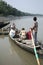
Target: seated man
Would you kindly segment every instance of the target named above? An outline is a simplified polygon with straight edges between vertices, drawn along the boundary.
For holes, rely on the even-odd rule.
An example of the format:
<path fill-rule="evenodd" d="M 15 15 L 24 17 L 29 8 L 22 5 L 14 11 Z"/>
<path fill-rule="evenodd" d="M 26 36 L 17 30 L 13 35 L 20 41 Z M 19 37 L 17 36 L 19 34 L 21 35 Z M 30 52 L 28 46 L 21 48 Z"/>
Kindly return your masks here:
<path fill-rule="evenodd" d="M 22 28 L 22 30 L 20 32 L 20 37 L 21 39 L 25 39 L 26 37 L 26 32 L 24 28 Z"/>
<path fill-rule="evenodd" d="M 19 38 L 19 33 L 17 29 L 15 32 L 15 36 L 12 38 Z"/>
<path fill-rule="evenodd" d="M 15 27 L 14 29 L 12 25 L 11 28 L 9 35 L 12 37 L 16 36 L 15 35 Z"/>
<path fill-rule="evenodd" d="M 31 28 L 26 34 L 27 39 L 31 40 L 32 39 L 31 34 Z"/>

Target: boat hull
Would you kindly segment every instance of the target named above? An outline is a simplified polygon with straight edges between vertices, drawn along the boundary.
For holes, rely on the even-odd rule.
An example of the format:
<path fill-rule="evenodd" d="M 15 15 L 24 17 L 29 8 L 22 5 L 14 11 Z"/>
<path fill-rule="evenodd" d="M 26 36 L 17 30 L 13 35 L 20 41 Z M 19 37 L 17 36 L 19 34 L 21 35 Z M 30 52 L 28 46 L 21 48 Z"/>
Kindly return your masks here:
<path fill-rule="evenodd" d="M 27 51 L 33 54 L 36 54 L 34 52 L 34 48 L 32 44 L 31 40 L 29 40 L 29 44 L 22 43 L 21 41 L 17 41 L 18 39 L 17 38 L 13 38 L 10 36 L 9 36 L 11 40 L 13 40 L 18 46 Z M 36 46 L 36 49 L 39 57 L 42 58 L 43 58 L 43 52 L 42 54 L 43 50 L 39 47 L 41 46 Z M 41 53 L 41 51 L 42 51 L 42 52 Z"/>
<path fill-rule="evenodd" d="M 0 23 L 0 29 L 9 24 L 11 22 L 5 22 L 7 23 L 1 22 Z"/>

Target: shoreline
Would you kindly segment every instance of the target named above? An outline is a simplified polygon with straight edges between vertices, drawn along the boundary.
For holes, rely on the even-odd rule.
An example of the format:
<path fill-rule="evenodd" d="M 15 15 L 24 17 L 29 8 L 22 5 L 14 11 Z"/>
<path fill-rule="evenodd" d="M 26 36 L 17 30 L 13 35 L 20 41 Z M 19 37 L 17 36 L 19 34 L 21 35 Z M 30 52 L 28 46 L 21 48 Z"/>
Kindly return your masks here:
<path fill-rule="evenodd" d="M 0 22 L 4 22 L 13 20 L 20 19 L 24 17 L 29 17 L 27 16 L 15 16 L 11 15 L 7 16 L 1 16 L 0 14 Z"/>
<path fill-rule="evenodd" d="M 1 16 L 0 14 L 0 22 L 4 22 L 13 20 L 18 19 L 20 19 L 26 17 L 34 17 L 32 16 L 15 16 L 11 15 L 7 16 Z M 39 16 L 37 17 L 41 17 L 43 16 Z"/>

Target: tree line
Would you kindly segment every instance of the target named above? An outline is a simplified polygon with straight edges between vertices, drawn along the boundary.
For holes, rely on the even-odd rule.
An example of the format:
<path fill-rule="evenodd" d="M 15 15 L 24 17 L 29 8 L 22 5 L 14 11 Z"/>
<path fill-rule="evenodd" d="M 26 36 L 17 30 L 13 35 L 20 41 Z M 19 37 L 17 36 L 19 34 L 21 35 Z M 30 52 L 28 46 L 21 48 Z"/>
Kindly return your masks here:
<path fill-rule="evenodd" d="M 10 15 L 17 16 L 27 16 L 32 14 L 22 12 L 22 11 L 17 10 L 19 9 L 14 8 L 10 5 L 6 3 L 6 2 L 1 0 L 0 3 L 0 15 L 6 16 Z"/>

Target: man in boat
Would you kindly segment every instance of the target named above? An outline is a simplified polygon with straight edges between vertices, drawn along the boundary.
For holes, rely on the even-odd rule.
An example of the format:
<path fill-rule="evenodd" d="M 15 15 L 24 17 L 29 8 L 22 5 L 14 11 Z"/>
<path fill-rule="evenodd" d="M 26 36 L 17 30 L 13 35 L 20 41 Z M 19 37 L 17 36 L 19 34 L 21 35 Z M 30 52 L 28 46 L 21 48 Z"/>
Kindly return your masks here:
<path fill-rule="evenodd" d="M 11 29 L 9 35 L 12 37 L 16 36 L 15 35 L 15 27 L 12 25 L 11 24 Z"/>
<path fill-rule="evenodd" d="M 30 40 L 32 39 L 31 33 L 32 29 L 30 28 L 28 32 L 26 34 L 26 38 Z"/>
<path fill-rule="evenodd" d="M 20 37 L 21 39 L 25 39 L 26 37 L 26 33 L 25 28 L 22 28 L 20 32 Z"/>
<path fill-rule="evenodd" d="M 17 29 L 15 32 L 15 36 L 12 38 L 19 38 L 19 31 Z"/>
<path fill-rule="evenodd" d="M 37 45 L 37 38 L 38 26 L 37 17 L 35 17 L 33 18 L 34 22 L 34 25 L 32 29 L 33 31 L 34 29 L 34 35 L 35 41 L 35 45 Z"/>
<path fill-rule="evenodd" d="M 16 26 L 14 22 L 11 26 L 14 28 L 16 28 Z"/>

